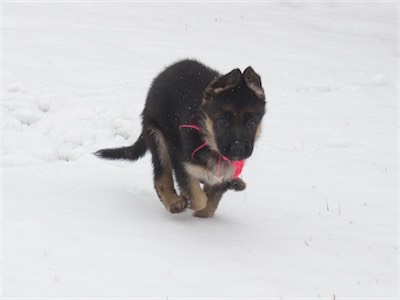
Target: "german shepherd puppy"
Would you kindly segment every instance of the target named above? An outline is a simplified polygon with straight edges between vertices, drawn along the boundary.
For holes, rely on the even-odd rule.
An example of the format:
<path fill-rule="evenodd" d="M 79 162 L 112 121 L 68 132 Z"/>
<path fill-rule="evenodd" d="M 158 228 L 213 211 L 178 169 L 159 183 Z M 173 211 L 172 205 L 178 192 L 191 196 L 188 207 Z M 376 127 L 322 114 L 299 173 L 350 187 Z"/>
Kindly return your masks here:
<path fill-rule="evenodd" d="M 259 77 L 250 66 L 243 73 L 237 68 L 225 75 L 223 75 L 194 60 L 183 60 L 168 67 L 155 78 L 149 91 L 142 117 L 142 133 L 132 146 L 119 148 L 98 150 L 95 154 L 101 158 L 137 160 L 150 150 L 154 169 L 154 186 L 159 198 L 169 212 L 178 214 L 188 208 L 192 209 L 196 217 L 212 217 L 224 192 L 230 189 L 239 191 L 245 189 L 245 184 L 239 177 L 244 161 L 252 154 L 254 143 L 260 132 L 260 123 L 265 112 L 265 95 Z M 174 176 L 180 192 L 178 195 L 174 186 Z"/>

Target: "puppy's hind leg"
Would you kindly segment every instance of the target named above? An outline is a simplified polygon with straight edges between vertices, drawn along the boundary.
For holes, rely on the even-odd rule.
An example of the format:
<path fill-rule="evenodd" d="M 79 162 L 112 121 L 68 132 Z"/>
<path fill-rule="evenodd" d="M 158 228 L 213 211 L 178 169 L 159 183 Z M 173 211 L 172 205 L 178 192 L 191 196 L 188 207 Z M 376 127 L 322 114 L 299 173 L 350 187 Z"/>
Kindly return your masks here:
<path fill-rule="evenodd" d="M 146 137 L 147 143 L 152 154 L 152 159 L 154 170 L 154 186 L 159 198 L 169 212 L 174 213 L 179 213 L 184 211 L 187 207 L 187 201 L 184 197 L 178 196 L 174 187 L 174 183 L 172 175 L 172 169 L 170 157 L 168 153 L 168 147 L 165 139 L 161 131 L 156 128 L 151 128 Z"/>

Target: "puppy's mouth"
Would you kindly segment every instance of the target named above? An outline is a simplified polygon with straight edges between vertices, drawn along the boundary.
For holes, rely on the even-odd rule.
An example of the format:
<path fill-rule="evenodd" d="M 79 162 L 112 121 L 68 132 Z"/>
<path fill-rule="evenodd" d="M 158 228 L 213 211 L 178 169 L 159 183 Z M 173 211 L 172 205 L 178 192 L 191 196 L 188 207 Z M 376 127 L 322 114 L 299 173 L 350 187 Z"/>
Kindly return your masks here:
<path fill-rule="evenodd" d="M 241 161 L 249 157 L 239 156 L 232 156 L 230 157 L 226 157 L 228 160 L 233 162 L 236 161 Z"/>
<path fill-rule="evenodd" d="M 248 144 L 244 145 L 236 144 L 234 144 L 230 147 L 220 152 L 222 156 L 230 161 L 241 161 L 250 157 L 252 153 L 253 148 Z"/>

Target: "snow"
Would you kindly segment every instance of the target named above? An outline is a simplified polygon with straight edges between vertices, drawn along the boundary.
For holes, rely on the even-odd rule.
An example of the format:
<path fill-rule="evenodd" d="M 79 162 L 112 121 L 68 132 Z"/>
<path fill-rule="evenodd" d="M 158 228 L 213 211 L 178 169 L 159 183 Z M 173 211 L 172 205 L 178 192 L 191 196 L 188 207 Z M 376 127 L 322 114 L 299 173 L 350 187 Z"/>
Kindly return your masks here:
<path fill-rule="evenodd" d="M 398 182 L 399 178 L 398 143 L 398 2 L 323 3 L 285 2 L 260 3 L 142 3 L 136 2 L 62 3 L 2 2 L 2 236 L 1 277 L 3 298 L 212 298 L 268 298 L 272 299 L 305 298 L 343 299 L 348 298 L 398 299 Z M 132 144 L 140 133 L 140 115 L 151 80 L 168 64 L 187 57 L 195 58 L 223 72 L 250 65 L 261 75 L 268 99 L 268 110 L 254 155 L 247 161 L 242 177 L 247 183 L 246 191 L 226 193 L 214 218 L 205 220 L 192 217 L 190 210 L 178 216 L 167 213 L 159 201 L 153 188 L 150 155 L 133 164 L 100 160 L 91 154 L 98 149 Z"/>

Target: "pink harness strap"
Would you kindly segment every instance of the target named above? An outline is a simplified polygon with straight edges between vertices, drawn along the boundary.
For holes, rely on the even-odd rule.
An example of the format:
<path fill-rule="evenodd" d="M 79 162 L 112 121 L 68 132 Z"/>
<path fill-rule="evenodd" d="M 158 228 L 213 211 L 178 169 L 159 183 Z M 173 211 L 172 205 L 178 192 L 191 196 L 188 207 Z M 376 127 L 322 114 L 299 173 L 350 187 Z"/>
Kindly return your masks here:
<path fill-rule="evenodd" d="M 234 171 L 233 179 L 235 179 L 239 177 L 242 172 L 245 162 L 245 160 L 237 161 L 231 161 L 226 157 L 222 155 L 221 154 L 218 160 L 218 177 L 220 177 L 221 173 L 220 166 L 221 162 L 221 158 L 227 162 L 232 166 L 235 168 L 235 173 Z M 201 129 L 200 126 L 192 124 L 183 124 L 179 126 L 180 129 L 185 128 L 193 129 L 201 133 Z M 205 142 L 194 150 L 191 155 L 192 159 L 195 159 L 194 156 L 197 152 L 203 148 L 208 145 L 208 141 L 206 138 Z"/>
<path fill-rule="evenodd" d="M 179 126 L 180 130 L 182 128 L 190 128 L 198 131 L 201 132 L 201 128 L 197 125 L 189 124 L 183 124 Z"/>
<path fill-rule="evenodd" d="M 192 159 L 195 160 L 194 156 L 196 153 L 197 152 L 206 146 L 207 146 L 208 142 L 208 140 L 205 140 L 205 142 L 194 150 L 191 155 Z M 201 130 L 199 126 L 195 125 L 187 124 L 189 125 L 180 125 L 179 128 L 188 128 L 193 129 L 199 132 L 201 132 Z"/>

